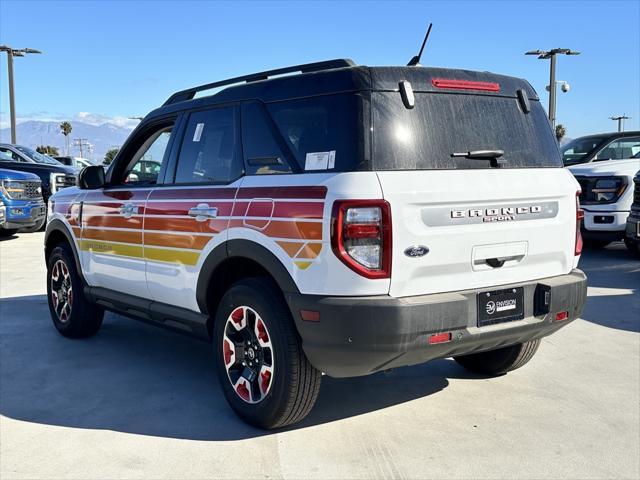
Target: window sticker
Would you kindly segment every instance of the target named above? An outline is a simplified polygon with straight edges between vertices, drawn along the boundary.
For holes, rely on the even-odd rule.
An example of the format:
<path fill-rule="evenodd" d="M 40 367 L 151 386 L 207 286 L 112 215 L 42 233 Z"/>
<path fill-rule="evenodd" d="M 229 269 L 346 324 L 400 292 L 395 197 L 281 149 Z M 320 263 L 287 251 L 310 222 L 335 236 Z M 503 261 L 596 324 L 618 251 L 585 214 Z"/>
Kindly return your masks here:
<path fill-rule="evenodd" d="M 335 160 L 336 150 L 325 152 L 311 152 L 306 154 L 305 163 L 305 170 L 309 171 L 314 170 L 324 170 L 331 169 L 335 167 Z"/>
<path fill-rule="evenodd" d="M 199 142 L 201 138 L 202 132 L 204 127 L 204 123 L 198 123 L 196 126 L 193 138 L 193 142 Z"/>

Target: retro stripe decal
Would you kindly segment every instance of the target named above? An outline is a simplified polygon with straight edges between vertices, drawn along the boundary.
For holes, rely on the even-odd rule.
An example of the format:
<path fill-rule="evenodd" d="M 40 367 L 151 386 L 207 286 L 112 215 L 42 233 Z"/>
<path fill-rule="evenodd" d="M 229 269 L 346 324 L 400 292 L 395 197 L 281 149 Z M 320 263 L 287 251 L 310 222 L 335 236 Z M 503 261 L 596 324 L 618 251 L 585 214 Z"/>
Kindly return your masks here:
<path fill-rule="evenodd" d="M 211 187 L 121 190 L 88 193 L 84 201 L 82 231 L 77 225 L 78 205 L 66 202 L 56 202 L 55 209 L 67 218 L 82 250 L 107 255 L 113 255 L 159 262 L 166 262 L 193 266 L 198 263 L 201 252 L 214 237 L 228 229 L 251 229 L 275 240 L 297 268 L 305 269 L 310 267 L 323 249 L 322 239 L 324 203 L 327 190 L 324 186 L 296 186 L 291 187 L 217 188 Z M 201 204 L 218 209 L 218 217 L 201 222 L 188 215 L 190 209 Z M 126 204 L 138 207 L 126 217 L 121 210 Z"/>

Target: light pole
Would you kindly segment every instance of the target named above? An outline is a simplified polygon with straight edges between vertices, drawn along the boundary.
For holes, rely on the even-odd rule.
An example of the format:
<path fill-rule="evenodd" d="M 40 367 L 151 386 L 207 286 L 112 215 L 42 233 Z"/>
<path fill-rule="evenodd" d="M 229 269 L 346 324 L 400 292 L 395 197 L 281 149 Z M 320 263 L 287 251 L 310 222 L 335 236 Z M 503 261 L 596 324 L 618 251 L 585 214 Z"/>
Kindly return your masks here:
<path fill-rule="evenodd" d="M 539 59 L 545 60 L 550 59 L 549 104 L 549 108 L 548 115 L 553 129 L 555 129 L 556 113 L 556 57 L 558 54 L 573 55 L 579 55 L 579 52 L 564 48 L 557 48 L 547 51 L 535 50 L 526 52 L 525 55 L 537 55 Z"/>
<path fill-rule="evenodd" d="M 623 132 L 624 130 L 624 122 L 626 119 L 630 119 L 630 117 L 628 117 L 624 114 L 620 116 L 615 116 L 609 117 L 610 119 L 618 122 L 618 132 Z"/>
<path fill-rule="evenodd" d="M 38 54 L 43 53 L 38 50 L 29 48 L 15 49 L 5 45 L 0 45 L 0 51 L 7 52 L 8 70 L 9 96 L 10 108 L 11 141 L 12 144 L 17 143 L 16 136 L 16 119 L 15 104 L 14 89 L 13 66 L 13 57 L 21 57 L 27 54 Z"/>

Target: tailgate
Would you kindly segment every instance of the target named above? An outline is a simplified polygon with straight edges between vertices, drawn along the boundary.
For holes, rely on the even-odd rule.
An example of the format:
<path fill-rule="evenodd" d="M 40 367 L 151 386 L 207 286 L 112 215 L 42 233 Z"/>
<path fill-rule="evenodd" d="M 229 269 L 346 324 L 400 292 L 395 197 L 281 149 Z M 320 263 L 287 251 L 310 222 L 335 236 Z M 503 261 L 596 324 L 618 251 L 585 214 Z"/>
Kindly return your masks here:
<path fill-rule="evenodd" d="M 384 198 L 390 203 L 392 211 L 393 246 L 390 296 L 398 297 L 489 287 L 569 273 L 573 267 L 576 217 L 576 192 L 578 185 L 567 170 L 559 168 L 398 171 L 378 172 Z M 428 247 L 428 254 L 411 256 L 414 246 Z"/>

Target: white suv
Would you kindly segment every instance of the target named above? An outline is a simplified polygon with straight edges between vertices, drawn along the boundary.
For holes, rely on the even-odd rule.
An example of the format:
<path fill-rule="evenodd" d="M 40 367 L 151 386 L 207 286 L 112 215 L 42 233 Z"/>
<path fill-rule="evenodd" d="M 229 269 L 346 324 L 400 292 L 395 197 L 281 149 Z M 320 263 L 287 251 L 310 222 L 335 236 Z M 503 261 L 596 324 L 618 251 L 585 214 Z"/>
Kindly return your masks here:
<path fill-rule="evenodd" d="M 221 386 L 230 406 L 246 421 L 265 428 L 280 427 L 304 419 L 316 400 L 323 372 L 334 377 L 356 376 L 451 356 L 467 370 L 499 376 L 528 362 L 542 339 L 580 316 L 586 297 L 586 277 L 577 267 L 581 247 L 578 184 L 562 164 L 551 128 L 534 90 L 525 80 L 483 72 L 421 67 L 365 67 L 346 60 L 334 60 L 249 75 L 178 92 L 143 120 L 117 155 L 106 175 L 101 166 L 84 168 L 77 188 L 63 190 L 52 198 L 45 242 L 49 305 L 55 328 L 67 337 L 85 337 L 98 332 L 106 309 L 212 340 Z M 144 177 L 130 176 L 143 161 L 160 167 Z M 215 94 L 193 98 L 208 89 L 219 89 Z"/>

